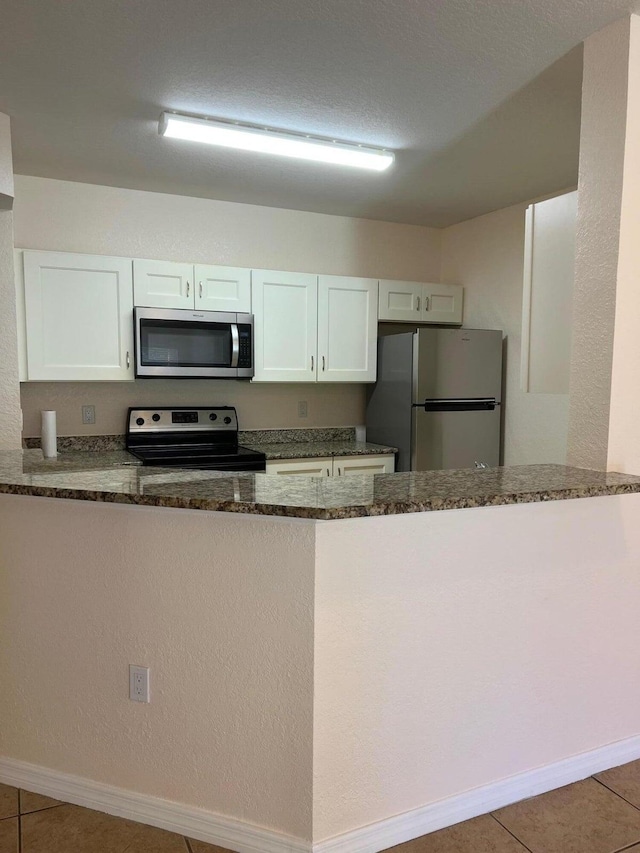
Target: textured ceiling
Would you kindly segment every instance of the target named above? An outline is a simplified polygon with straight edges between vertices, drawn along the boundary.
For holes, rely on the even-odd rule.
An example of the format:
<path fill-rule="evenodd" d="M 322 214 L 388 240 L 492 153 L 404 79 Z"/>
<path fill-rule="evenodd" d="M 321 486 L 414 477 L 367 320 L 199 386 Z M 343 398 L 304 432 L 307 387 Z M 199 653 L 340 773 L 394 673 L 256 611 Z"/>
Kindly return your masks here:
<path fill-rule="evenodd" d="M 0 33 L 0 110 L 11 115 L 16 173 L 441 227 L 511 203 L 573 185 L 577 176 L 582 39 L 630 10 L 624 0 L 54 0 L 3 0 Z M 206 114 L 396 148 L 397 162 L 387 173 L 373 174 L 212 148 L 158 137 L 157 122 L 162 109 Z"/>

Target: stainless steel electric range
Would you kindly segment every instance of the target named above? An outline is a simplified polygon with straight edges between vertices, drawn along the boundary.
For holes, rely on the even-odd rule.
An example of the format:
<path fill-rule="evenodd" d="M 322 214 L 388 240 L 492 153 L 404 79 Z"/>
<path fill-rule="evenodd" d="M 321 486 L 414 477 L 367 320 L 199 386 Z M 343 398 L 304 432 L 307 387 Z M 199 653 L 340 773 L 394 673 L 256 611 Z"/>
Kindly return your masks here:
<path fill-rule="evenodd" d="M 266 455 L 238 445 L 238 424 L 236 410 L 232 407 L 159 407 L 145 409 L 129 408 L 126 435 L 126 449 L 145 465 L 227 471 L 265 471 Z"/>

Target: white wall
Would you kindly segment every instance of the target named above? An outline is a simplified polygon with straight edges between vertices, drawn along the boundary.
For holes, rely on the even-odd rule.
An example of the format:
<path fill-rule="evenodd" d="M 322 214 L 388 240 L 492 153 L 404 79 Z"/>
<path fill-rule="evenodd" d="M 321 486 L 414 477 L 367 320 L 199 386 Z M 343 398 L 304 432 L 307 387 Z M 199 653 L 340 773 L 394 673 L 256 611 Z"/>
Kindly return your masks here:
<path fill-rule="evenodd" d="M 502 328 L 506 338 L 505 356 L 506 372 L 504 403 L 504 465 L 513 465 L 556 462 L 565 464 L 566 458 L 568 411 L 568 394 L 531 394 L 521 391 L 520 379 L 525 217 L 526 204 L 506 208 L 444 229 L 442 236 L 442 281 L 463 284 L 465 288 L 464 325 L 470 328 Z"/>
<path fill-rule="evenodd" d="M 438 280 L 440 266 L 440 233 L 435 229 L 129 190 L 21 176 L 16 176 L 15 243 L 17 247 L 216 263 L 252 267 L 419 280 Z M 199 404 L 216 403 L 237 405 L 242 428 L 329 426 L 363 423 L 365 394 L 363 385 L 250 386 L 239 382 L 189 383 L 168 380 L 125 384 L 68 383 L 63 387 L 56 383 L 23 384 L 22 395 L 26 435 L 39 435 L 39 410 L 52 407 L 58 411 L 60 434 L 123 433 L 126 406 L 147 402 Z M 80 408 L 84 403 L 96 404 L 96 426 L 82 426 Z M 297 417 L 297 400 L 307 400 L 310 414 L 305 420 Z"/>
<path fill-rule="evenodd" d="M 18 380 L 18 361 L 13 249 L 13 215 L 11 211 L 13 200 L 13 183 L 12 156 L 9 117 L 0 113 L 0 449 L 12 449 L 21 447 L 21 423 L 20 400 Z"/>
<path fill-rule="evenodd" d="M 0 113 L 0 209 L 9 209 L 13 206 L 14 190 L 14 181 L 12 159 L 12 154 L 9 116 Z"/>
<path fill-rule="evenodd" d="M 640 288 L 637 283 L 640 266 L 640 18 L 635 15 L 630 18 L 628 80 L 620 217 L 611 382 L 611 391 L 608 430 L 607 469 L 640 474 L 640 445 L 639 436 L 640 414 L 640 336 L 638 332 L 638 321 L 640 317 Z"/>
<path fill-rule="evenodd" d="M 570 382 L 569 461 L 573 464 L 602 469 L 607 468 L 612 364 L 618 266 L 629 65 L 629 42 L 630 22 L 628 18 L 616 22 L 585 41 L 581 128 L 573 324 L 572 361 Z M 635 397 L 636 388 L 628 389 Z"/>
<path fill-rule="evenodd" d="M 0 754 L 119 787 L 189 805 L 303 838 L 311 839 L 312 779 L 313 621 L 314 526 L 313 522 L 2 495 L 0 499 L 0 680 Z M 128 700 L 128 665 L 151 666 L 151 705 Z"/>
<path fill-rule="evenodd" d="M 640 681 L 635 677 L 640 636 L 640 530 L 637 523 L 640 494 L 330 522 L 319 525 L 317 539 L 315 610 L 314 745 L 314 838 L 316 842 L 385 818 L 402 814 L 639 734 Z M 457 820 L 456 813 L 441 802 L 440 819 Z M 554 788 L 554 771 L 548 771 L 547 785 Z M 405 826 L 419 829 L 420 823 L 407 818 Z M 476 797 L 476 808 L 483 812 L 483 798 Z"/>

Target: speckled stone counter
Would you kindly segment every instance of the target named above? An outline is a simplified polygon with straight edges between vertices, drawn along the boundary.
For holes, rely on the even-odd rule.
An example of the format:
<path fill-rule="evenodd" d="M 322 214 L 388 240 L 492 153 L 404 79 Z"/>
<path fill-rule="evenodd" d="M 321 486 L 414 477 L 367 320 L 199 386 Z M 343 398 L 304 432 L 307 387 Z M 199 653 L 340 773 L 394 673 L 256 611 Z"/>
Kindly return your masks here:
<path fill-rule="evenodd" d="M 101 468 L 98 461 L 65 465 L 64 459 L 47 461 L 33 456 L 37 451 L 0 453 L 0 493 L 242 513 L 297 517 L 326 520 L 560 500 L 640 492 L 640 477 L 553 465 L 545 465 L 490 469 L 477 471 L 472 469 L 378 475 L 355 475 L 343 478 L 319 478 L 245 473 L 232 475 L 220 472 L 173 470 L 116 463 L 113 453 L 97 454 L 103 458 Z"/>
<path fill-rule="evenodd" d="M 244 441 L 243 445 L 265 454 L 268 460 L 281 460 L 301 458 L 314 458 L 369 455 L 395 454 L 398 449 L 394 447 L 378 445 L 366 442 L 360 442 L 352 439 L 341 441 L 302 441 L 296 440 L 289 442 L 264 442 Z"/>
<path fill-rule="evenodd" d="M 336 428 L 284 429 L 240 431 L 238 443 L 266 454 L 267 460 L 279 460 L 301 458 L 310 458 L 388 454 L 395 454 L 398 448 L 356 441 L 354 427 Z M 89 454 L 124 451 L 126 437 L 115 435 L 103 436 L 64 436 L 58 438 L 58 449 L 69 465 L 71 461 L 68 457 L 75 453 Z M 40 438 L 25 438 L 25 446 L 30 449 L 40 449 Z"/>

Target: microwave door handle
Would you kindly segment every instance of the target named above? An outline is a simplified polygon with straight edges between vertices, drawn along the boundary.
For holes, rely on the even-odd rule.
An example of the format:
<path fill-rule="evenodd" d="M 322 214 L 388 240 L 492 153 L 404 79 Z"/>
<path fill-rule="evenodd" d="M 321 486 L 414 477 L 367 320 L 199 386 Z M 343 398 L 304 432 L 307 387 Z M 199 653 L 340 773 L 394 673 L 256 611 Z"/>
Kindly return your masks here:
<path fill-rule="evenodd" d="M 230 367 L 237 368 L 239 359 L 239 335 L 238 328 L 237 324 L 231 324 L 232 350 L 231 362 Z"/>

